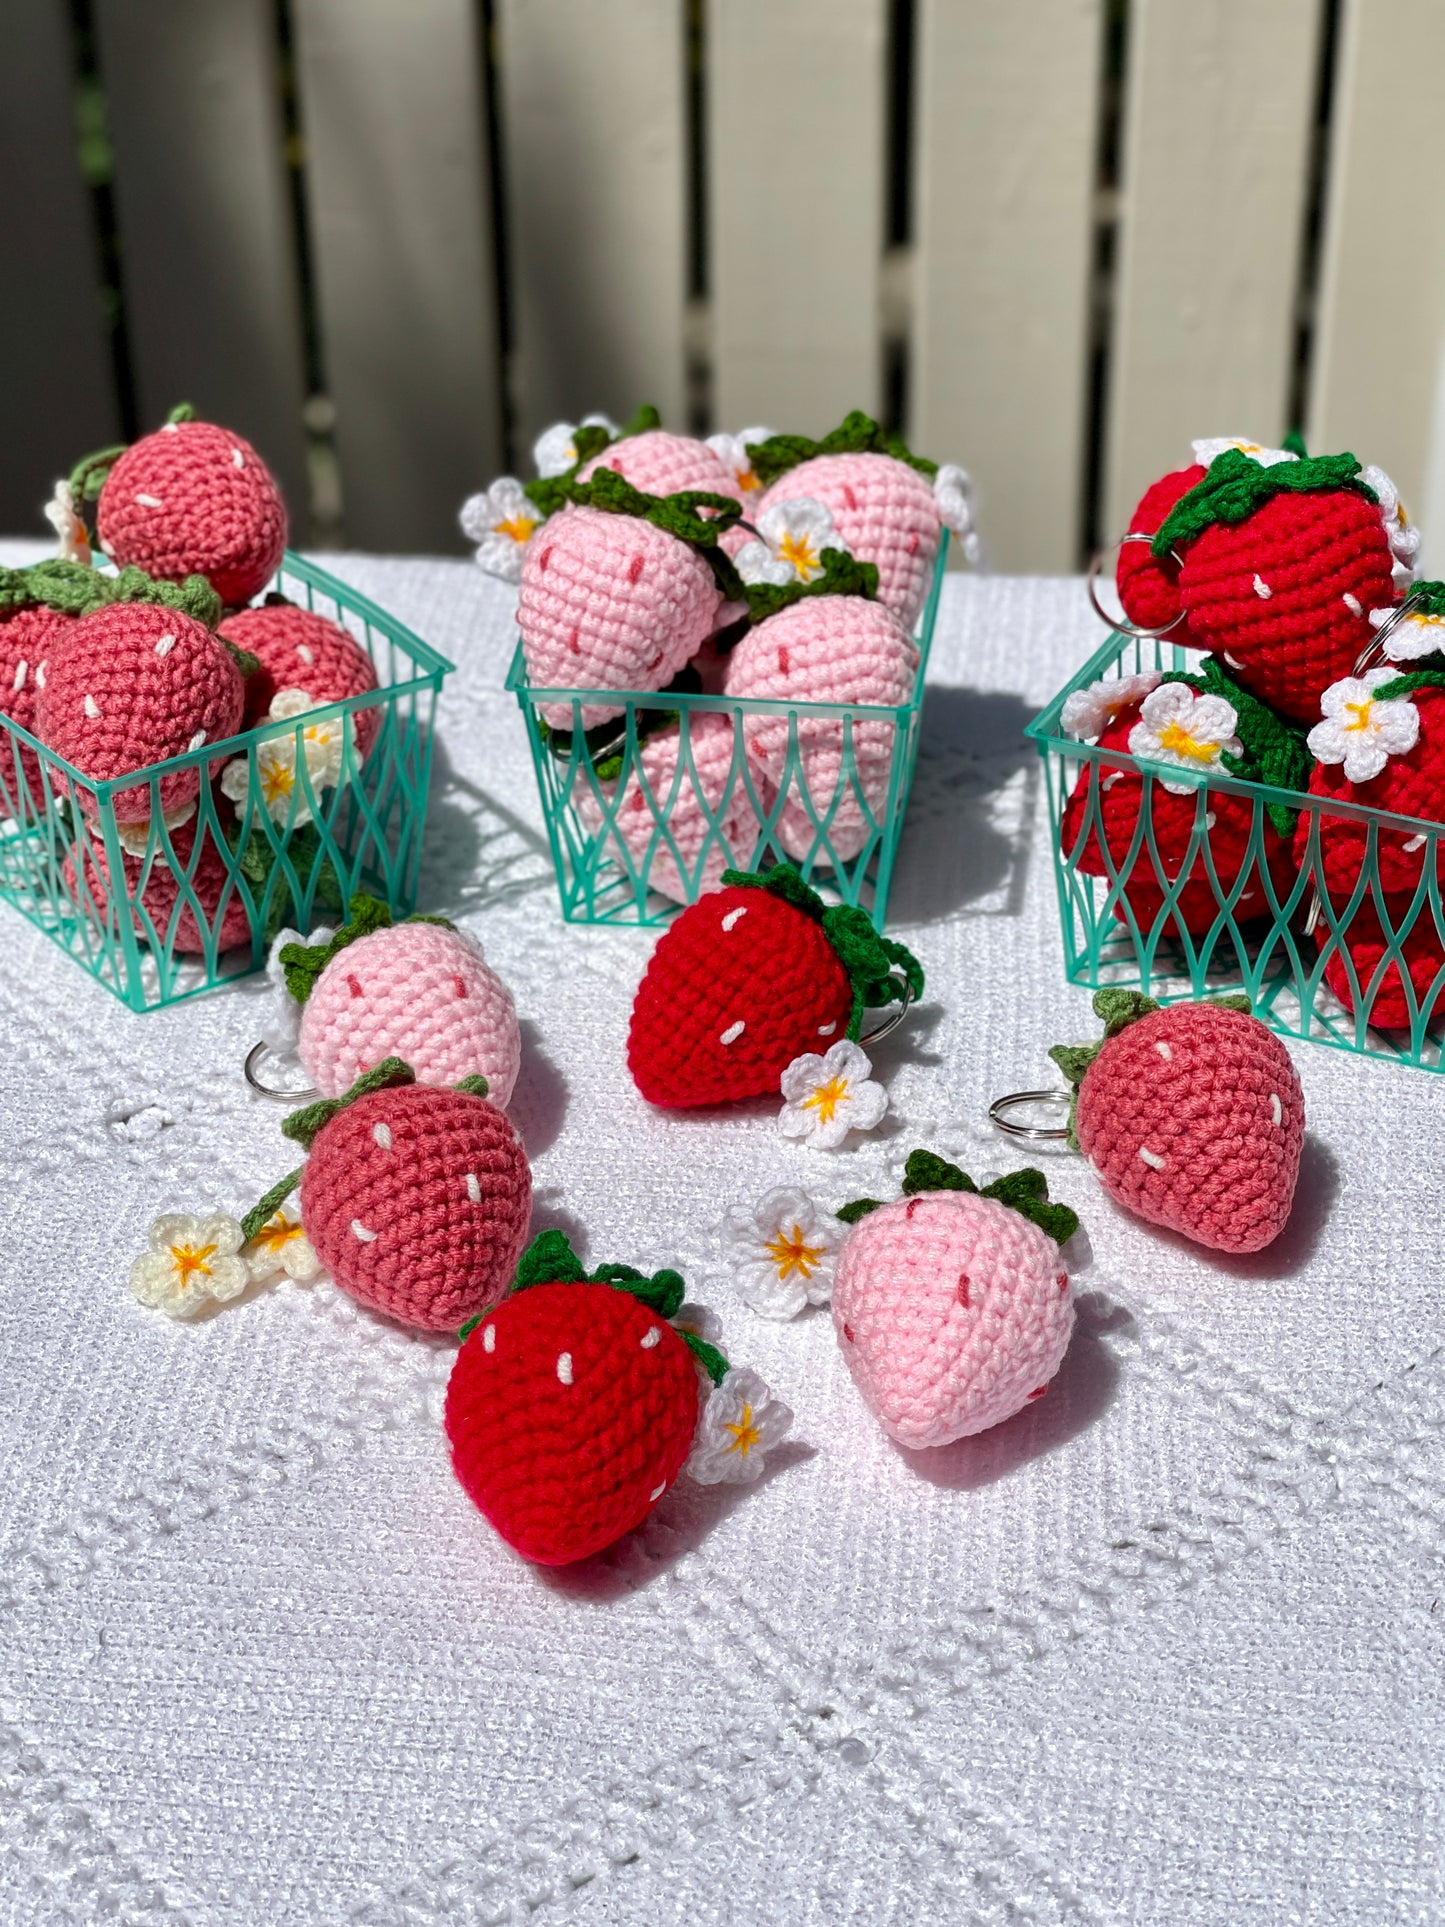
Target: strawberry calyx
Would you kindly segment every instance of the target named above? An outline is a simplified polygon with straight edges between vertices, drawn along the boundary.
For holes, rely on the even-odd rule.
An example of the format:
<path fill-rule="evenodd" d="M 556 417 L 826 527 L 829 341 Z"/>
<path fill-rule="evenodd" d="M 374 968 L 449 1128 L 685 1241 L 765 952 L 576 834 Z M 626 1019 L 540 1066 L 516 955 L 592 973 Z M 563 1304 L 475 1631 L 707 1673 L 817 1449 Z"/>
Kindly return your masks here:
<path fill-rule="evenodd" d="M 576 460 L 561 475 L 539 478 L 524 486 L 524 491 L 530 500 L 543 511 L 545 519 L 572 499 L 570 489 L 584 465 L 618 442 L 658 429 L 662 426 L 660 412 L 651 404 L 641 404 L 630 419 L 613 435 L 600 423 L 582 424 L 571 437 Z"/>
<path fill-rule="evenodd" d="M 743 600 L 744 586 L 730 558 L 718 545 L 719 537 L 742 519 L 742 505 L 732 497 L 704 490 L 683 490 L 667 496 L 653 495 L 637 488 L 617 471 L 603 466 L 586 482 L 576 478 L 575 470 L 559 477 L 537 478 L 522 485 L 524 494 L 548 517 L 569 504 L 646 520 L 695 550 L 712 568 L 720 593 L 730 600 Z"/>
<path fill-rule="evenodd" d="M 906 947 L 879 934 L 862 908 L 848 905 L 826 906 L 793 865 L 780 864 L 763 873 L 724 870 L 720 881 L 723 887 L 763 888 L 819 923 L 853 987 L 853 1000 L 845 1036 L 854 1042 L 860 1038 L 865 1010 L 902 1000 L 905 994 L 899 983 L 900 975 L 907 985 L 907 995 L 916 1000 L 922 994 L 925 980 L 922 966 Z"/>
<path fill-rule="evenodd" d="M 1159 561 L 1168 558 L 1170 551 L 1192 542 L 1215 524 L 1236 525 L 1245 521 L 1267 502 L 1283 492 L 1311 493 L 1347 490 L 1378 504 L 1378 493 L 1360 478 L 1361 465 L 1352 453 L 1279 462 L 1265 468 L 1238 449 L 1228 449 L 1215 458 L 1202 480 L 1177 501 L 1152 539 L 1151 552 Z"/>
<path fill-rule="evenodd" d="M 1049 1202 L 1045 1174 L 1030 1166 L 1002 1176 L 981 1188 L 958 1166 L 921 1147 L 908 1155 L 901 1190 L 903 1197 L 949 1190 L 985 1197 L 1014 1210 L 1046 1233 L 1060 1247 L 1078 1230 L 1079 1216 L 1068 1206 Z M 850 1225 L 882 1206 L 882 1201 L 864 1197 L 841 1207 L 835 1216 Z"/>
<path fill-rule="evenodd" d="M 365 1096 L 382 1089 L 415 1084 L 414 1070 L 399 1057 L 391 1056 L 357 1078 L 348 1090 L 339 1097 L 318 1100 L 290 1114 L 281 1124 L 282 1135 L 299 1144 L 309 1152 L 316 1136 L 337 1114 Z"/>
<path fill-rule="evenodd" d="M 501 1303 L 534 1286 L 548 1284 L 592 1284 L 608 1286 L 628 1293 L 664 1320 L 671 1321 L 682 1308 L 686 1285 L 680 1272 L 666 1267 L 649 1276 L 626 1264 L 603 1264 L 587 1272 L 566 1234 L 555 1228 L 541 1232 L 524 1250 L 511 1285 Z M 730 1368 L 723 1354 L 696 1334 L 681 1329 L 677 1332 L 703 1365 L 714 1384 L 720 1384 Z M 465 1322 L 458 1332 L 462 1342 L 500 1307 L 496 1304 Z"/>
<path fill-rule="evenodd" d="M 393 925 L 394 919 L 386 902 L 359 891 L 350 898 L 348 919 L 324 945 L 289 944 L 282 946 L 279 958 L 289 994 L 300 1005 L 307 1001 L 324 969 L 338 953 L 362 937 Z M 456 929 L 449 919 L 414 913 L 406 922 L 435 924 L 450 930 Z"/>
<path fill-rule="evenodd" d="M 1241 755 L 1223 751 L 1219 760 L 1228 773 L 1243 780 L 1302 793 L 1307 792 L 1314 760 L 1308 748 L 1306 730 L 1291 723 L 1229 676 L 1216 656 L 1207 656 L 1196 671 L 1168 670 L 1161 681 L 1182 683 L 1199 692 L 1222 696 L 1236 712 L 1236 731 L 1243 748 Z M 1293 835 L 1299 812 L 1288 805 L 1270 801 L 1265 808 L 1275 829 L 1285 836 Z"/>
<path fill-rule="evenodd" d="M 842 595 L 876 599 L 878 580 L 877 564 L 853 556 L 849 550 L 825 547 L 821 553 L 822 573 L 807 582 L 797 578 L 785 584 L 758 582 L 744 584 L 742 594 L 752 622 L 759 622 L 805 598 L 818 595 Z"/>
<path fill-rule="evenodd" d="M 190 575 L 180 584 L 159 581 L 132 564 L 112 576 L 84 564 L 55 556 L 24 568 L 0 568 L 0 616 L 28 606 L 43 606 L 61 614 L 81 617 L 112 604 L 149 604 L 177 609 L 213 631 L 222 614 L 221 600 L 204 576 Z M 226 643 L 233 657 L 257 667 L 257 658 Z"/>
<path fill-rule="evenodd" d="M 790 469 L 818 456 L 853 453 L 883 453 L 907 464 L 932 482 L 939 466 L 930 460 L 913 454 L 899 435 L 884 431 L 875 420 L 860 410 L 852 410 L 839 426 L 817 441 L 803 435 L 779 434 L 749 445 L 748 451 L 754 473 L 765 486 Z"/>
<path fill-rule="evenodd" d="M 1093 1011 L 1104 1023 L 1104 1035 L 1095 1043 L 1052 1046 L 1047 1054 L 1063 1073 L 1072 1088 L 1066 1138 L 1073 1150 L 1080 1151 L 1077 1133 L 1077 1109 L 1079 1093 L 1086 1073 L 1111 1040 L 1131 1025 L 1163 1008 L 1158 1001 L 1134 990 L 1107 986 L 1097 991 L 1092 1001 Z M 1199 1001 L 1205 1005 L 1249 1015 L 1252 1011 L 1252 1000 L 1241 992 Z"/>

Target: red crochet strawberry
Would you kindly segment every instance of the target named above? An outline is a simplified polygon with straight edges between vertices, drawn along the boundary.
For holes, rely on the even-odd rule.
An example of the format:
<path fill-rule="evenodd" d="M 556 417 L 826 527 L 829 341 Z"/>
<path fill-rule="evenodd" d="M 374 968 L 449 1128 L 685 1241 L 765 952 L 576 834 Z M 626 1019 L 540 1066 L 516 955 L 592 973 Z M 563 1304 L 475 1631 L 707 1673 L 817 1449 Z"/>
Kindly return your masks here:
<path fill-rule="evenodd" d="M 722 889 L 707 894 L 680 915 L 661 936 L 636 995 L 628 1043 L 628 1064 L 639 1091 L 650 1103 L 676 1108 L 706 1105 L 777 1092 L 783 1072 L 797 1056 L 860 1034 L 865 1009 L 901 998 L 900 975 L 916 998 L 923 991 L 923 969 L 903 946 L 878 935 L 863 910 L 842 906 L 827 909 L 792 866 L 780 865 L 765 874 L 724 871 Z"/>
<path fill-rule="evenodd" d="M 1338 933 L 1325 918 L 1316 929 L 1316 944 L 1326 956 L 1324 981 L 1348 1011 L 1355 1012 L 1363 1003 L 1365 1022 L 1381 1029 L 1410 1029 L 1418 1024 L 1421 1033 L 1445 1013 L 1445 934 L 1438 926 L 1428 898 L 1417 906 L 1413 892 L 1385 898 L 1385 912 L 1394 942 L 1389 941 L 1374 900 L 1367 896 Z"/>
<path fill-rule="evenodd" d="M 36 704 L 48 672 L 49 656 L 58 648 L 74 625 L 77 617 L 32 599 L 31 571 L 0 569 L 0 714 L 32 735 L 36 734 Z M 0 743 L 0 815 L 26 820 L 45 809 L 46 799 L 37 753 L 6 732 Z"/>
<path fill-rule="evenodd" d="M 1182 609 L 1177 564 L 1172 556 L 1156 557 L 1148 541 L 1121 542 L 1115 568 L 1116 590 L 1127 618 L 1138 627 L 1158 630 L 1168 627 L 1168 642 L 1181 646 L 1207 649 L 1210 645 L 1193 635 Z M 1129 520 L 1129 534 L 1152 537 L 1177 502 L 1205 478 L 1206 468 L 1198 462 L 1162 477 L 1145 492 Z"/>
<path fill-rule="evenodd" d="M 605 1266 L 588 1276 L 561 1232 L 542 1233 L 523 1256 L 510 1296 L 467 1329 L 448 1386 L 444 1423 L 458 1480 L 503 1539 L 526 1558 L 549 1566 L 570 1563 L 598 1552 L 641 1523 L 676 1479 L 689 1456 L 699 1415 L 699 1359 L 716 1381 L 726 1373 L 726 1362 L 710 1345 L 668 1322 L 681 1307 L 685 1286 L 675 1270 L 647 1277 L 627 1266 Z"/>
<path fill-rule="evenodd" d="M 1075 1088 L 1069 1140 L 1091 1161 L 1108 1194 L 1130 1211 L 1210 1248 L 1237 1253 L 1259 1250 L 1280 1235 L 1292 1207 L 1304 1134 L 1304 1100 L 1292 1062 L 1281 1041 L 1250 1015 L 1247 997 L 1165 1007 L 1136 991 L 1109 989 L 1097 991 L 1092 1004 L 1106 1031 L 1099 1045 L 1057 1046 L 1049 1053 Z"/>
<path fill-rule="evenodd" d="M 134 907 L 132 921 L 138 941 L 176 957 L 220 953 L 252 943 L 251 914 L 228 859 L 207 829 L 197 854 L 195 817 L 168 827 L 170 856 L 158 828 L 119 826 L 123 845 L 123 894 Z M 113 930 L 115 914 L 110 903 L 110 865 L 99 836 L 92 832 L 84 840 L 84 861 L 78 861 L 78 847 L 66 856 L 61 875 L 68 896 L 88 923 Z M 298 870 L 306 868 L 293 850 Z M 279 904 L 290 905 L 283 893 Z"/>
<path fill-rule="evenodd" d="M 1065 731 L 1157 766 L 1147 778 L 1136 770 L 1090 761 L 1082 767 L 1064 811 L 1060 846 L 1081 873 L 1119 882 L 1112 912 L 1123 921 L 1130 912 L 1146 936 L 1166 913 L 1166 892 L 1184 879 L 1166 919 L 1169 927 L 1203 936 L 1226 914 L 1239 924 L 1275 914 L 1296 880 L 1290 842 L 1295 812 L 1198 783 L 1212 772 L 1303 791 L 1311 764 L 1303 738 L 1207 659 L 1197 675 L 1142 676 L 1099 682 L 1069 697 L 1062 717 Z"/>
<path fill-rule="evenodd" d="M 128 447 L 107 449 L 79 463 L 70 480 L 71 495 L 82 510 L 93 502 L 100 547 L 120 566 L 136 564 L 155 577 L 177 582 L 194 573 L 206 577 L 228 607 L 247 602 L 265 585 L 280 563 L 287 539 L 287 515 L 277 483 L 252 446 L 232 430 L 196 420 L 188 405 L 175 409 L 163 428 Z"/>
<path fill-rule="evenodd" d="M 313 1248 L 338 1285 L 369 1306 L 416 1328 L 448 1331 L 500 1300 L 512 1276 L 526 1236 L 531 1207 L 531 1174 L 524 1150 L 506 1115 L 485 1099 L 486 1079 L 470 1077 L 451 1090 L 416 1084 L 409 1066 L 391 1057 L 358 1079 L 346 1096 L 313 1104 L 287 1118 L 281 1130 L 310 1151 L 306 1165 L 274 1188 L 242 1223 L 250 1238 L 299 1182 L 303 1225 Z"/>
<path fill-rule="evenodd" d="M 220 622 L 218 634 L 257 659 L 258 667 L 246 680 L 245 726 L 250 729 L 267 719 L 278 692 L 300 689 L 320 708 L 378 688 L 376 668 L 366 650 L 340 625 L 277 594 L 268 596 L 262 606 L 235 611 Z M 354 711 L 358 747 L 363 757 L 374 743 L 382 712 L 378 707 Z"/>

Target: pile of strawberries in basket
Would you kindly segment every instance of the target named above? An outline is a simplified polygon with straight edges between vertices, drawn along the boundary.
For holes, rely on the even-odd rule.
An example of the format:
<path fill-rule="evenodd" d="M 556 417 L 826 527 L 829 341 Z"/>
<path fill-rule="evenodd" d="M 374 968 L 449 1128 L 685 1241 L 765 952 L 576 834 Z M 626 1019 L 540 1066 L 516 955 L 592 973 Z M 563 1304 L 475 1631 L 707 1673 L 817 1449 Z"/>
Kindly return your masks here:
<path fill-rule="evenodd" d="M 110 792 L 110 805 L 125 867 L 125 889 L 159 931 L 170 925 L 183 871 L 209 925 L 222 908 L 219 948 L 251 941 L 249 913 L 232 880 L 239 853 L 268 839 L 254 835 L 262 813 L 288 833 L 311 822 L 324 792 L 345 780 L 371 747 L 382 712 L 365 707 L 353 718 L 296 719 L 378 687 L 368 652 L 337 623 L 265 590 L 283 560 L 288 516 L 276 481 L 249 442 L 181 406 L 156 433 L 84 459 L 58 487 L 46 512 L 61 539 L 60 557 L 26 568 L 0 570 L 0 714 L 16 726 L 0 735 L 0 815 L 28 828 L 47 817 L 82 826 L 64 863 L 63 886 L 76 903 L 106 913 L 110 881 L 100 795 L 40 758 L 21 730 L 95 784 L 115 780 L 251 730 L 263 731 L 251 757 L 237 748 Z M 179 955 L 204 949 L 204 937 L 187 899 L 175 924 L 171 945 Z M 199 811 L 203 782 L 213 786 L 213 811 Z M 221 825 L 225 851 L 205 824 Z"/>
<path fill-rule="evenodd" d="M 968 478 L 962 469 L 922 459 L 857 411 L 820 441 L 753 428 L 703 441 L 663 431 L 655 410 L 646 407 L 622 429 L 600 416 L 548 430 L 533 451 L 539 477 L 525 484 L 507 476 L 464 504 L 461 519 L 482 567 L 519 585 L 518 622 L 529 682 L 552 748 L 575 766 L 570 799 L 586 834 L 603 838 L 625 868 L 673 899 L 688 901 L 758 852 L 765 818 L 783 855 L 822 867 L 855 859 L 879 838 L 894 772 L 896 725 L 870 712 L 908 703 L 920 660 L 914 636 L 946 528 L 975 555 Z M 732 699 L 847 706 L 854 716 L 732 709 Z M 669 693 L 726 699 L 669 709 Z M 547 692 L 587 692 L 586 702 Z"/>
<path fill-rule="evenodd" d="M 1195 442 L 1193 463 L 1156 481 L 1138 504 L 1119 552 L 1115 584 L 1129 624 L 1164 643 L 1205 652 L 1197 668 L 1117 676 L 1072 693 L 1062 713 L 1065 733 L 1156 767 L 1152 774 L 1092 761 L 1083 767 L 1063 815 L 1063 850 L 1081 872 L 1109 879 L 1117 917 L 1201 938 L 1230 917 L 1240 928 L 1284 922 L 1292 909 L 1325 956 L 1324 979 L 1348 1009 L 1363 1003 L 1369 1021 L 1384 1028 L 1407 1025 L 1445 983 L 1445 935 L 1430 903 L 1430 879 L 1441 871 L 1445 832 L 1336 812 L 1341 804 L 1445 826 L 1445 585 L 1411 579 L 1419 542 L 1387 474 L 1348 455 L 1308 458 L 1302 450 L 1218 439 Z M 1232 793 L 1215 786 L 1225 776 L 1319 798 L 1316 808 Z M 1391 934 L 1404 939 L 1383 970 Z"/>

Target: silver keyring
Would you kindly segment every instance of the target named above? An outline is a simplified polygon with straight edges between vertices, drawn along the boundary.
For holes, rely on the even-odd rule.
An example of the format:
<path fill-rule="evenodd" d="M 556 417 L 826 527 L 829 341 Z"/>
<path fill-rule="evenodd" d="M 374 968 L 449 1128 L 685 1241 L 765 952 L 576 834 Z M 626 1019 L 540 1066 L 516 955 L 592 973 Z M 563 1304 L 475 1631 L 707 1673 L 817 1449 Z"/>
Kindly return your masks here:
<path fill-rule="evenodd" d="M 1015 1123 L 1006 1115 L 1010 1110 L 1026 1105 L 1041 1104 L 1068 1107 L 1073 1103 L 1073 1093 L 1064 1090 L 1051 1089 L 1013 1093 L 995 1100 L 989 1107 L 989 1117 L 996 1127 L 1014 1137 L 1031 1140 L 1064 1140 L 1069 1136 L 1067 1127 L 1028 1126 Z"/>
<path fill-rule="evenodd" d="M 913 989 L 905 974 L 899 969 L 895 969 L 890 976 L 902 982 L 902 996 L 898 1007 L 881 1026 L 859 1039 L 860 1046 L 873 1044 L 888 1036 L 903 1022 L 913 1001 Z"/>
<path fill-rule="evenodd" d="M 1370 642 L 1361 653 L 1354 666 L 1353 674 L 1360 678 L 1384 656 L 1384 641 L 1391 633 L 1422 600 L 1420 592 L 1414 589 L 1391 613 L 1375 632 Z"/>
<path fill-rule="evenodd" d="M 1186 612 L 1182 610 L 1169 624 L 1159 628 L 1147 628 L 1133 625 L 1123 616 L 1116 618 L 1103 608 L 1097 596 L 1096 585 L 1106 559 L 1115 550 L 1129 543 L 1152 543 L 1154 538 L 1147 533 L 1135 532 L 1126 534 L 1094 555 L 1087 575 L 1087 594 L 1095 613 L 1109 629 L 1139 640 L 1159 639 L 1168 634 L 1184 620 Z M 1172 547 L 1168 553 L 1177 566 L 1183 567 L 1183 559 Z"/>
<path fill-rule="evenodd" d="M 263 1039 L 252 1047 L 245 1058 L 243 1068 L 245 1079 L 249 1086 L 259 1094 L 272 1100 L 290 1102 L 318 1095 L 317 1087 L 308 1087 L 288 1089 L 274 1089 L 263 1084 L 256 1075 L 254 1067 L 259 1058 L 271 1048 Z"/>

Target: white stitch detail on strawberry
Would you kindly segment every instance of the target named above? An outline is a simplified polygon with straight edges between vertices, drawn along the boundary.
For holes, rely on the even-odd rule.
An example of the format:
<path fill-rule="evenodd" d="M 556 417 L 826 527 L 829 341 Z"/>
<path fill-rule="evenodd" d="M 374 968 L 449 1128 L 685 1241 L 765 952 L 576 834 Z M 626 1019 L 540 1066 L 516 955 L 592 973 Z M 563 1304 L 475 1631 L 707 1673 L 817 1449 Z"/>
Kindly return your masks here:
<path fill-rule="evenodd" d="M 1138 1153 L 1140 1160 L 1155 1170 L 1161 1170 L 1165 1167 L 1167 1160 L 1165 1156 L 1155 1152 L 1146 1147 L 1140 1146 Z"/>
<path fill-rule="evenodd" d="M 372 1134 L 374 1142 L 384 1151 L 390 1151 L 393 1146 L 393 1136 L 390 1126 L 383 1122 L 379 1122 L 374 1126 Z"/>
<path fill-rule="evenodd" d="M 84 712 L 87 717 L 93 720 L 100 720 L 102 712 L 93 695 L 87 694 L 84 699 Z"/>
<path fill-rule="evenodd" d="M 570 1352 L 562 1352 L 558 1357 L 556 1367 L 556 1375 L 560 1383 L 569 1386 L 573 1384 L 573 1360 Z"/>
<path fill-rule="evenodd" d="M 163 658 L 168 655 L 174 646 L 177 638 L 174 632 L 168 632 L 159 637 L 155 645 L 155 654 L 159 657 Z"/>
<path fill-rule="evenodd" d="M 468 1171 L 465 1179 L 468 1196 L 472 1204 L 480 1203 L 482 1194 L 479 1179 L 475 1173 Z"/>
<path fill-rule="evenodd" d="M 746 1027 L 745 1020 L 738 1020 L 719 1034 L 719 1042 L 724 1045 L 729 1045 L 736 1041 L 744 1032 Z"/>
<path fill-rule="evenodd" d="M 379 1234 L 374 1230 L 369 1229 L 358 1219 L 352 1219 L 350 1227 L 352 1233 L 360 1242 L 367 1243 L 375 1242 Z"/>
<path fill-rule="evenodd" d="M 662 1335 L 660 1326 L 652 1326 L 643 1336 L 640 1342 L 642 1349 L 647 1350 L 655 1348 L 659 1344 Z"/>
<path fill-rule="evenodd" d="M 1265 583 L 1260 575 L 1256 572 L 1253 578 L 1253 586 L 1255 594 L 1262 599 L 1270 599 L 1273 594 L 1272 589 Z"/>
<path fill-rule="evenodd" d="M 747 906 L 740 906 L 727 914 L 721 921 L 721 927 L 724 932 L 730 932 L 747 913 Z"/>
<path fill-rule="evenodd" d="M 146 493 L 139 493 L 134 498 L 137 505 L 152 508 L 159 508 L 163 506 L 162 499 Z"/>
<path fill-rule="evenodd" d="M 1275 1126 L 1279 1127 L 1282 1123 L 1283 1112 L 1281 1099 L 1277 1093 L 1270 1093 L 1270 1100 L 1272 1120 Z"/>
<path fill-rule="evenodd" d="M 1357 618 L 1363 616 L 1363 607 L 1358 597 L 1349 592 L 1344 592 L 1342 599 L 1353 615 Z"/>
<path fill-rule="evenodd" d="M 483 1335 L 483 1348 L 489 1353 L 494 1353 L 496 1348 L 496 1329 L 494 1323 L 488 1322 L 484 1328 Z"/>

